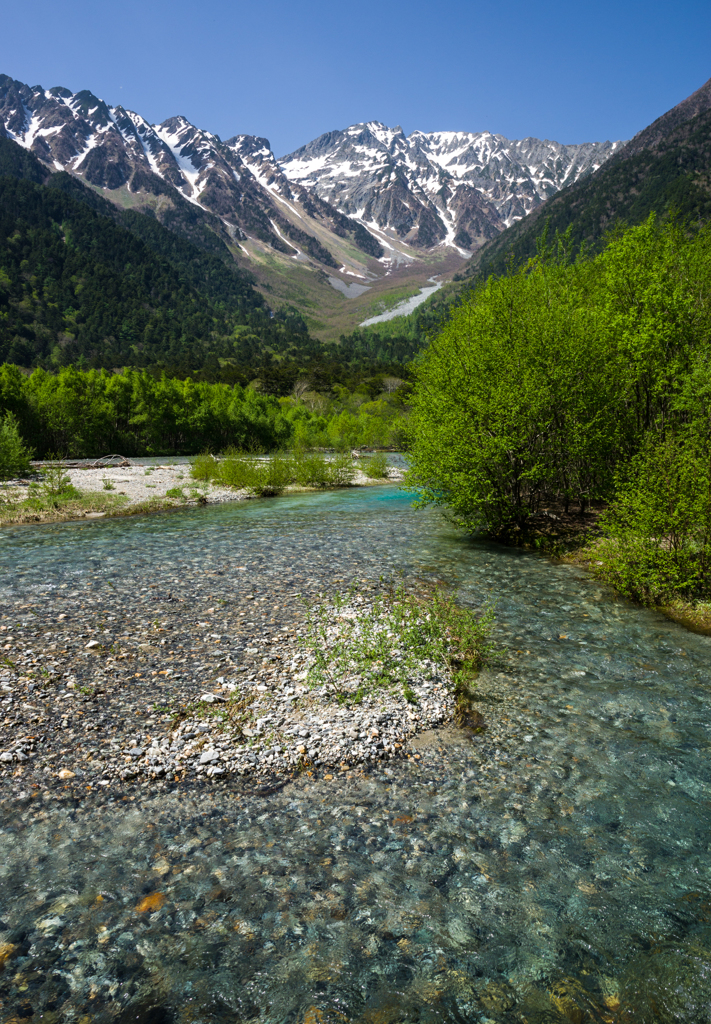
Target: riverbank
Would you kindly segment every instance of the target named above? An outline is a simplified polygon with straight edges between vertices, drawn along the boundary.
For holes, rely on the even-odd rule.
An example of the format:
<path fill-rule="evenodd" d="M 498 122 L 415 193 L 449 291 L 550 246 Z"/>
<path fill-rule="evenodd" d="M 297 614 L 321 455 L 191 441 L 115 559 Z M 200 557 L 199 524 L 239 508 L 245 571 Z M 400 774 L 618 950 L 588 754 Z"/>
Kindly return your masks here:
<path fill-rule="evenodd" d="M 102 468 L 66 468 L 65 474 L 78 495 L 32 495 L 32 481 L 22 480 L 9 481 L 0 492 L 0 526 L 69 521 L 86 518 L 97 518 L 154 513 L 178 508 L 247 500 L 254 496 L 249 490 L 230 488 L 204 480 L 196 481 L 190 477 L 190 464 L 161 463 L 154 466 L 136 465 Z M 397 467 L 389 466 L 384 480 L 371 480 L 356 466 L 350 486 L 360 487 L 401 481 L 404 473 Z M 289 486 L 284 492 L 309 491 L 317 488 Z"/>
<path fill-rule="evenodd" d="M 531 517 L 525 530 L 518 529 L 496 539 L 505 544 L 525 550 L 536 551 L 569 565 L 580 567 L 602 583 L 610 583 L 604 568 L 609 543 L 603 535 L 599 520 L 608 507 L 602 503 L 585 511 L 566 511 L 561 503 L 551 503 L 548 508 Z M 674 600 L 648 601 L 639 605 L 662 614 L 685 629 L 703 636 L 711 636 L 711 603 L 702 599 L 691 600 L 678 597 Z"/>

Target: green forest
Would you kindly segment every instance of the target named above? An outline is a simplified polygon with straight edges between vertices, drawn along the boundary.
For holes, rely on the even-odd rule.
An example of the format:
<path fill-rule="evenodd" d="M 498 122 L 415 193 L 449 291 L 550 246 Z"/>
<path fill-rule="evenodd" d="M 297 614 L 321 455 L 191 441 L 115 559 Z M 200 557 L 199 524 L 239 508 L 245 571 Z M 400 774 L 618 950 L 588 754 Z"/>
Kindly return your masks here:
<path fill-rule="evenodd" d="M 217 452 L 230 448 L 259 452 L 295 447 L 380 447 L 404 444 L 404 414 L 407 386 L 401 379 L 385 377 L 372 379 L 353 392 L 339 384 L 325 394 L 313 389 L 308 379 L 301 379 L 298 396 L 277 397 L 249 387 L 153 375 L 145 370 L 127 370 L 121 373 L 65 367 L 54 373 L 38 369 L 28 376 L 14 365 L 0 365 L 0 410 L 17 424 L 23 443 L 39 458 L 55 455 L 74 457 L 94 457 L 111 452 L 131 456 Z"/>
<path fill-rule="evenodd" d="M 258 378 L 269 392 L 286 396 L 303 373 L 317 376 L 327 386 L 337 383 L 352 387 L 379 370 L 398 374 L 421 346 L 423 333 L 417 324 L 397 333 L 359 331 L 335 344 L 324 344 L 310 336 L 302 315 L 290 304 L 272 310 L 250 274 L 237 266 L 223 241 L 203 224 L 194 224 L 189 237 L 166 228 L 150 215 L 116 207 L 69 173 L 49 174 L 38 159 L 9 140 L 0 138 L 0 360 L 27 368 L 54 370 L 67 366 L 113 370 L 128 366 L 184 378 L 245 385 Z"/>

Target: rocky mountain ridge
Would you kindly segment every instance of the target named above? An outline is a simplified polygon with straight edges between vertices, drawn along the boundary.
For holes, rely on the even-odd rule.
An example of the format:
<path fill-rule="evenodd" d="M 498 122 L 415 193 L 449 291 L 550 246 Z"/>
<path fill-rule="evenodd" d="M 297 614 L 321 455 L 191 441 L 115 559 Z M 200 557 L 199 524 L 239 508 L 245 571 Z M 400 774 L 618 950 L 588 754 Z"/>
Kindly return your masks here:
<path fill-rule="evenodd" d="M 407 137 L 399 126 L 393 129 L 379 122 L 369 122 L 325 134 L 279 161 L 287 178 L 317 193 L 320 197 L 366 225 L 371 230 L 396 236 L 421 249 L 443 244 L 459 247 L 465 256 L 526 215 L 559 190 L 593 173 L 622 145 L 621 141 L 570 145 L 532 138 L 516 141 L 488 132 L 413 132 Z"/>
<path fill-rule="evenodd" d="M 224 143 L 218 136 L 195 127 L 183 117 L 174 117 L 154 126 L 136 113 L 119 106 L 112 108 L 88 91 L 73 94 L 65 88 L 30 87 L 0 75 L 0 133 L 30 150 L 53 170 L 71 172 L 124 205 L 136 205 L 138 197 L 148 199 L 159 219 L 168 214 L 165 208 L 189 204 L 208 216 L 209 227 L 237 247 L 251 238 L 274 251 L 336 269 L 341 265 L 313 231 L 301 226 L 303 215 L 287 204 L 305 199 L 312 205 L 312 216 L 329 234 L 337 224 L 337 233 L 365 246 L 365 254 L 380 256 L 380 246 L 360 226 L 316 198 L 317 202 L 299 186 L 291 186 L 280 172 L 266 140 L 241 135 Z"/>
<path fill-rule="evenodd" d="M 460 272 L 463 277 L 482 277 L 503 272 L 510 262 L 522 264 L 536 253 L 539 240 L 546 226 L 550 234 L 569 232 L 573 246 L 584 245 L 592 251 L 602 246 L 610 230 L 617 224 L 640 225 L 652 212 L 661 218 L 672 214 L 680 221 L 699 226 L 711 221 L 711 184 L 709 178 L 711 163 L 711 80 L 658 118 L 615 152 L 595 174 L 554 195 L 532 212 L 531 216 L 514 224 L 480 249 Z"/>
<path fill-rule="evenodd" d="M 52 170 L 73 173 L 121 205 L 149 209 L 161 222 L 194 238 L 196 217 L 202 231 L 219 235 L 237 258 L 257 259 L 269 252 L 328 272 L 336 270 L 368 278 L 378 275 L 373 259 L 392 265 L 391 249 L 399 259 L 417 260 L 421 251 L 445 245 L 466 256 L 564 186 L 592 172 L 614 152 L 619 143 L 591 143 L 573 147 L 534 139 L 512 142 L 492 133 L 405 133 L 374 121 L 327 134 L 277 162 L 267 139 L 241 134 L 225 141 L 178 116 L 156 125 L 122 106 L 111 107 L 87 90 L 74 93 L 64 87 L 31 87 L 0 74 L 0 134 L 30 150 Z"/>

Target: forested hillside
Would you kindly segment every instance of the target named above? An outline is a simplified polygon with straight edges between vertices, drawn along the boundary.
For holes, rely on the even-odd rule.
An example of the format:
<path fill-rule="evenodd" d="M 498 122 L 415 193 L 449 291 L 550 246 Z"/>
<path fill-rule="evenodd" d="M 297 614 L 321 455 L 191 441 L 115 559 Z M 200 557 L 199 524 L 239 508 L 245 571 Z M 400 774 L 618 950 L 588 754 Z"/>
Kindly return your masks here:
<path fill-rule="evenodd" d="M 23 175 L 0 177 L 0 359 L 24 366 L 92 365 L 105 367 L 158 365 L 189 368 L 224 359 L 255 362 L 266 352 L 307 356 L 313 347 L 302 319 L 292 309 L 271 314 L 263 297 L 256 292 L 247 273 L 171 232 L 150 217 L 130 211 L 119 211 L 67 174 L 47 176 L 40 162 L 2 139 L 0 168 Z"/>
<path fill-rule="evenodd" d="M 682 221 L 696 224 L 707 223 L 711 218 L 711 81 L 641 132 L 592 175 L 563 190 L 483 247 L 473 258 L 459 277 L 478 279 L 505 272 L 509 265 L 518 266 L 536 254 L 539 237 L 545 232 L 552 236 L 568 231 L 571 244 L 578 249 L 583 244 L 598 252 L 611 228 L 622 223 L 629 225 L 642 224 L 651 212 L 663 217 L 673 213 Z"/>

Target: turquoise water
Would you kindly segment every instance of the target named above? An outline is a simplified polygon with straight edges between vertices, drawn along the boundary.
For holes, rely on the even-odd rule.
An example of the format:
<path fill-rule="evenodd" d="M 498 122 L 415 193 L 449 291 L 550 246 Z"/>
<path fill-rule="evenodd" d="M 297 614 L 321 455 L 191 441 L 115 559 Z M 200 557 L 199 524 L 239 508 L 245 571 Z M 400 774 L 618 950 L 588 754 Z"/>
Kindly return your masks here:
<path fill-rule="evenodd" d="M 363 780 L 301 781 L 263 798 L 236 789 L 145 795 L 132 803 L 82 808 L 24 805 L 5 815 L 0 836 L 0 941 L 21 950 L 0 980 L 3 1019 L 130 1021 L 400 1022 L 689 1022 L 711 1022 L 711 702 L 710 639 L 689 634 L 661 617 L 619 601 L 580 571 L 519 551 L 468 541 L 433 513 L 413 511 L 406 495 L 386 487 L 221 506 L 152 517 L 12 529 L 0 533 L 2 601 L 50 600 L 55 587 L 93 582 L 105 601 L 139 600 L 142 582 L 188 580 L 191 566 L 221 569 L 228 583 L 232 567 L 246 565 L 267 584 L 285 587 L 402 572 L 447 580 L 463 601 L 477 607 L 495 600 L 501 656 L 480 682 L 493 727 L 475 740 L 454 734 L 422 750 L 421 764 L 403 763 Z"/>

